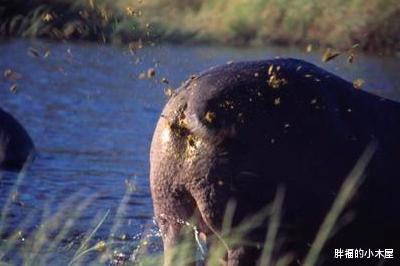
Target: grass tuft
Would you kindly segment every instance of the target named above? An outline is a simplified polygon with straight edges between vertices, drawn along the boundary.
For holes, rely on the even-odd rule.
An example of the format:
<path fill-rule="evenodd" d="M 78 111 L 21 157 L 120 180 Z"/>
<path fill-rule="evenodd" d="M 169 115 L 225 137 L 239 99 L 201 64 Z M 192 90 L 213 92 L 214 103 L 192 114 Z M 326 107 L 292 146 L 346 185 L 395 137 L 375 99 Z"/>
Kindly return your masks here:
<path fill-rule="evenodd" d="M 100 216 L 93 218 L 93 228 L 88 230 L 84 237 L 71 239 L 75 227 L 79 222 L 81 217 L 96 199 L 96 195 L 88 196 L 78 193 L 68 198 L 54 214 L 49 211 L 43 213 L 43 218 L 39 226 L 35 226 L 36 229 L 28 233 L 27 226 L 32 224 L 31 217 L 36 214 L 29 215 L 17 227 L 11 227 L 7 222 L 7 215 L 12 207 L 12 203 L 25 175 L 25 170 L 19 174 L 10 192 L 9 198 L 3 207 L 0 222 L 0 265 L 27 264 L 41 265 L 59 263 L 56 256 L 61 249 L 72 255 L 67 258 L 67 265 L 77 265 L 89 263 L 96 265 L 114 263 L 126 265 L 161 265 L 164 257 L 150 248 L 152 243 L 161 241 L 158 231 L 144 230 L 140 239 L 130 243 L 124 240 L 123 244 L 129 246 L 134 245 L 129 254 L 120 254 L 115 247 L 120 241 L 115 238 L 116 233 L 122 224 L 120 219 L 125 211 L 131 194 L 136 192 L 128 190 L 116 211 L 108 237 L 100 239 L 96 235 L 110 214 L 110 210 Z M 290 253 L 284 254 L 277 257 L 279 246 L 278 241 L 280 222 L 284 198 L 284 188 L 278 188 L 274 201 L 258 213 L 247 219 L 236 227 L 231 227 L 236 204 L 232 201 L 227 207 L 221 232 L 214 235 L 210 240 L 210 244 L 207 249 L 198 236 L 199 232 L 191 221 L 184 221 L 186 225 L 183 241 L 167 254 L 172 265 L 185 265 L 199 261 L 206 260 L 207 265 L 220 265 L 222 259 L 229 250 L 238 245 L 256 245 L 256 243 L 250 243 L 245 238 L 246 234 L 268 220 L 268 231 L 262 249 L 259 265 L 291 265 L 295 257 Z M 344 181 L 331 209 L 326 216 L 302 265 L 312 266 L 317 264 L 324 254 L 321 253 L 324 246 L 333 233 L 339 217 L 348 203 L 357 191 L 363 179 L 363 174 L 376 149 L 376 144 L 371 144 L 365 151 L 349 175 Z M 198 249 L 198 256 L 194 256 L 194 249 Z"/>

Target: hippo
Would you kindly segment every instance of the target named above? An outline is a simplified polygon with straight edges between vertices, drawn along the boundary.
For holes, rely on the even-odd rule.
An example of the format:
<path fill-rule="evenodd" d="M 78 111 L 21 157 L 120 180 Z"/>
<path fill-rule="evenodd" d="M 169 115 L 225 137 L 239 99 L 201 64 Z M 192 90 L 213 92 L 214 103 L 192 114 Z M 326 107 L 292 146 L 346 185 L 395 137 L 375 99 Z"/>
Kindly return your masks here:
<path fill-rule="evenodd" d="M 30 161 L 33 157 L 34 153 L 34 146 L 33 142 L 31 138 L 21 124 L 14 118 L 8 113 L 0 108 L 0 169 L 14 171 L 18 171 L 22 169 L 26 163 Z"/>
<path fill-rule="evenodd" d="M 150 151 L 150 182 L 155 218 L 160 230 L 165 251 L 164 264 L 170 265 L 172 260 L 168 253 L 190 235 L 185 228 L 186 224 L 195 225 L 202 239 L 222 241 L 223 225 L 228 206 L 234 206 L 230 227 L 235 228 L 262 211 L 273 202 L 279 188 L 284 188 L 284 198 L 278 232 L 280 236 L 273 254 L 277 258 L 285 254 L 293 254 L 295 265 L 301 264 L 320 226 L 331 207 L 342 184 L 368 146 L 374 143 L 375 149 L 366 168 L 360 185 L 343 212 L 334 231 L 322 251 L 320 263 L 339 263 L 334 258 L 334 249 L 394 249 L 394 257 L 399 256 L 395 247 L 400 247 L 400 209 L 397 205 L 400 199 L 400 103 L 365 92 L 347 81 L 306 61 L 288 58 L 275 59 L 249 62 L 235 62 L 212 68 L 190 79 L 181 86 L 169 100 L 162 112 L 155 130 Z M 244 241 L 226 245 L 225 255 L 221 257 L 222 265 L 258 265 L 268 229 L 268 220 L 256 225 L 243 236 Z M 358 261 L 349 260 L 352 266 Z"/>

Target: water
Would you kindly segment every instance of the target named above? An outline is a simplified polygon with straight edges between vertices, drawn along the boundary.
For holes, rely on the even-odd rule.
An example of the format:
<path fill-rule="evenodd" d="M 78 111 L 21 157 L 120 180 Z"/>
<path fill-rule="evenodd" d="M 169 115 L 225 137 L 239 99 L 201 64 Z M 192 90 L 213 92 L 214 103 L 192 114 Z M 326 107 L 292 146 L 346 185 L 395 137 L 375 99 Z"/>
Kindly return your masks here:
<path fill-rule="evenodd" d="M 114 233 L 114 246 L 129 256 L 138 245 L 141 238 L 147 234 L 153 237 L 155 251 L 160 248 L 160 240 L 152 220 L 153 215 L 149 188 L 148 173 L 149 164 L 148 160 L 150 141 L 157 119 L 166 100 L 163 90 L 166 86 L 160 82 L 161 77 L 166 77 L 172 87 L 178 87 L 180 83 L 192 74 L 214 65 L 231 61 L 270 58 L 278 56 L 302 58 L 320 65 L 320 52 L 306 53 L 302 50 L 276 47 L 244 49 L 222 47 L 162 46 L 144 48 L 133 54 L 124 47 L 103 46 L 91 43 L 53 43 L 41 41 L 14 40 L 0 43 L 0 72 L 10 69 L 21 74 L 22 78 L 17 81 L 17 94 L 12 94 L 9 89 L 13 83 L 2 76 L 0 80 L 0 106 L 14 115 L 26 128 L 35 142 L 38 152 L 37 158 L 22 178 L 16 192 L 12 192 L 18 176 L 14 173 L 2 172 L 0 180 L 0 210 L 6 205 L 7 200 L 11 200 L 9 211 L 5 215 L 6 227 L 0 234 L 4 243 L 17 228 L 21 235 L 16 249 L 6 254 L 3 260 L 20 261 L 24 243 L 20 243 L 53 215 L 61 210 L 63 223 L 82 205 L 85 199 L 92 198 L 91 202 L 79 217 L 73 219 L 74 223 L 57 249 L 49 251 L 52 264 L 67 264 L 87 232 L 91 231 L 105 214 L 110 212 L 90 243 L 109 239 L 110 233 Z M 366 81 L 364 89 L 395 100 L 400 100 L 400 83 L 398 79 L 399 59 L 387 57 L 360 55 L 354 64 L 348 64 L 345 55 L 322 66 L 350 80 L 361 78 Z M 156 69 L 156 77 L 149 80 L 139 80 L 137 75 L 151 67 Z M 30 46 L 39 51 L 40 58 L 27 54 Z M 52 52 L 47 58 L 42 57 L 47 49 Z M 95 256 L 87 256 L 85 260 L 90 261 Z"/>

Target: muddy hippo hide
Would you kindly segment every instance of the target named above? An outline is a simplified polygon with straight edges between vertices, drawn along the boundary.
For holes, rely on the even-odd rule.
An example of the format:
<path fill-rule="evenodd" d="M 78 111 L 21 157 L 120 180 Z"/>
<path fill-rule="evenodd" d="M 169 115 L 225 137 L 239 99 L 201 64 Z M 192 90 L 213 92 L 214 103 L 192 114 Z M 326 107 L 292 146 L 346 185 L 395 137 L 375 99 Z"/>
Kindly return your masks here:
<path fill-rule="evenodd" d="M 0 110 L 0 169 L 11 170 L 20 170 L 24 165 L 26 161 L 33 156 L 34 146 L 33 142 L 28 134 L 18 121 L 14 118 L 8 113 L 1 109 Z"/>
<path fill-rule="evenodd" d="M 286 192 L 275 257 L 279 257 L 290 250 L 301 261 L 325 216 L 330 208 L 342 183 L 370 142 L 376 142 L 378 146 L 367 168 L 364 181 L 340 220 L 336 231 L 323 251 L 326 260 L 333 259 L 334 248 L 400 248 L 400 209 L 397 205 L 400 199 L 400 104 L 354 88 L 352 84 L 310 63 L 293 59 L 277 59 L 261 61 L 233 63 L 213 68 L 186 82 L 168 102 L 159 119 L 152 142 L 150 158 L 150 181 L 156 219 L 161 231 L 166 252 L 180 241 L 185 221 L 195 217 L 196 224 L 203 235 L 210 236 L 220 233 L 227 204 L 232 200 L 236 203 L 232 222 L 233 228 L 274 200 L 278 185 L 282 185 Z M 245 240 L 256 245 L 241 244 L 229 246 L 224 260 L 230 265 L 252 265 L 256 263 L 266 236 L 268 221 L 246 233 Z"/>

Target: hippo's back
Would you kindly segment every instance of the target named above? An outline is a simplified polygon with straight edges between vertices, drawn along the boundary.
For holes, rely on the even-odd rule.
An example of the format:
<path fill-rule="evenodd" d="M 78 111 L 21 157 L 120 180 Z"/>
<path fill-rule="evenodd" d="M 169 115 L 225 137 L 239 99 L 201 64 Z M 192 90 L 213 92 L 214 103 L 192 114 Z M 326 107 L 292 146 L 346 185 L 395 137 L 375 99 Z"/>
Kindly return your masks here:
<path fill-rule="evenodd" d="M 359 247 L 380 247 L 383 243 L 391 244 L 397 241 L 390 232 L 400 233 L 396 225 L 400 221 L 399 208 L 393 203 L 398 201 L 400 144 L 400 104 L 354 88 L 352 83 L 307 62 L 293 59 L 277 59 L 261 61 L 233 63 L 210 69 L 185 83 L 169 101 L 164 109 L 154 134 L 151 151 L 151 184 L 156 216 L 159 222 L 169 226 L 171 222 L 157 216 L 166 214 L 186 220 L 196 205 L 204 221 L 213 233 L 220 228 L 228 202 L 233 199 L 236 204 L 232 225 L 236 226 L 261 210 L 272 201 L 279 185 L 286 188 L 282 226 L 290 240 L 296 242 L 295 249 L 304 251 L 332 205 L 343 182 L 369 144 L 378 142 L 378 147 L 368 167 L 365 179 L 349 209 L 356 211 L 354 222 L 339 234 L 334 244 L 352 244 Z M 248 235 L 251 241 L 263 243 L 267 225 L 261 225 Z M 369 241 L 361 241 L 362 233 L 372 228 Z"/>

